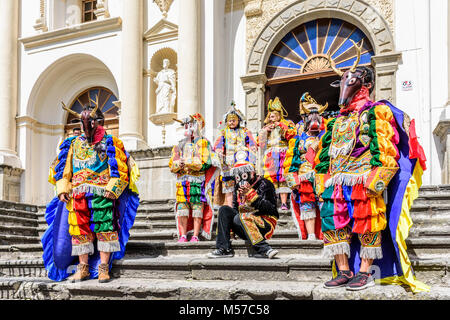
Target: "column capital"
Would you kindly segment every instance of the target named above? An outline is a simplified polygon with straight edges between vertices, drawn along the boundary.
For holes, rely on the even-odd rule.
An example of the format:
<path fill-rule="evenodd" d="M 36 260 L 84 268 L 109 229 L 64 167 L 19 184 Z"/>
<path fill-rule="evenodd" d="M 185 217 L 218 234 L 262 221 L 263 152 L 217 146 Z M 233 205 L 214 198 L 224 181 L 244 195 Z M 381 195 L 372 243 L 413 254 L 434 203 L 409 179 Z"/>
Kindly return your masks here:
<path fill-rule="evenodd" d="M 260 89 L 264 91 L 265 91 L 265 85 L 267 82 L 267 76 L 263 73 L 252 73 L 241 77 L 241 81 L 244 89 L 246 91 L 254 89 Z"/>

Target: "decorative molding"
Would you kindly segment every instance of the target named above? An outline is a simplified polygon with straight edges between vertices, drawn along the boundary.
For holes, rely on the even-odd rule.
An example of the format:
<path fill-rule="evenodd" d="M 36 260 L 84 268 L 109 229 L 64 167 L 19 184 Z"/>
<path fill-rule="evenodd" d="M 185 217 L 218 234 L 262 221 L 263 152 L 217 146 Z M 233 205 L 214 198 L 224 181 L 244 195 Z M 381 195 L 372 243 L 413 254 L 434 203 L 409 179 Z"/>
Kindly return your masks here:
<path fill-rule="evenodd" d="M 315 19 L 329 17 L 339 18 L 354 24 L 365 32 L 370 33 L 370 37 L 374 41 L 373 46 L 378 48 L 375 54 L 378 54 L 395 51 L 393 40 L 394 9 L 392 0 L 367 0 L 369 1 L 358 0 L 263 0 L 261 6 L 262 14 L 253 16 L 247 16 L 247 52 L 248 61 L 261 62 L 258 57 L 257 51 L 261 48 L 267 48 L 267 44 L 271 42 L 274 36 L 278 36 L 280 41 L 282 37 L 280 33 L 285 33 L 302 23 Z M 255 72 L 261 72 L 261 70 L 255 70 Z"/>
<path fill-rule="evenodd" d="M 165 146 L 163 147 L 153 148 L 138 150 L 133 151 L 129 151 L 130 155 L 136 160 L 150 159 L 165 158 L 170 158 L 172 149 L 173 146 Z"/>
<path fill-rule="evenodd" d="M 108 8 L 108 0 L 97 0 L 96 10 L 94 12 L 97 18 L 97 20 L 103 20 L 110 17 L 110 14 Z"/>
<path fill-rule="evenodd" d="M 36 23 L 33 27 L 36 31 L 41 32 L 47 32 L 48 30 L 46 19 L 45 8 L 46 10 L 46 0 L 40 0 L 40 9 L 39 18 L 37 19 L 35 23 Z"/>
<path fill-rule="evenodd" d="M 36 134 L 43 134 L 47 135 L 58 136 L 64 134 L 64 125 L 53 125 L 42 123 L 30 116 L 26 115 L 24 116 L 20 116 L 16 117 L 16 122 L 17 128 L 22 128 L 24 127 L 31 130 Z"/>
<path fill-rule="evenodd" d="M 263 13 L 262 8 L 262 0 L 244 0 L 245 6 L 245 7 L 244 11 L 247 18 L 252 17 L 259 16 Z"/>
<path fill-rule="evenodd" d="M 178 37 L 178 25 L 175 24 L 163 18 L 151 28 L 145 32 L 143 36 L 145 41 L 152 44 L 162 42 L 166 42 L 172 40 L 176 40 Z"/>
<path fill-rule="evenodd" d="M 162 14 L 163 18 L 167 18 L 168 14 L 168 13 L 173 2 L 173 0 L 153 0 L 154 3 L 156 3 L 160 10 Z"/>
<path fill-rule="evenodd" d="M 115 17 L 102 20 L 97 20 L 56 30 L 33 36 L 18 39 L 23 43 L 25 49 L 30 49 L 40 47 L 46 45 L 55 44 L 64 41 L 77 39 L 88 35 L 92 35 L 107 31 L 115 30 L 121 28 L 122 22 L 121 17 Z"/>

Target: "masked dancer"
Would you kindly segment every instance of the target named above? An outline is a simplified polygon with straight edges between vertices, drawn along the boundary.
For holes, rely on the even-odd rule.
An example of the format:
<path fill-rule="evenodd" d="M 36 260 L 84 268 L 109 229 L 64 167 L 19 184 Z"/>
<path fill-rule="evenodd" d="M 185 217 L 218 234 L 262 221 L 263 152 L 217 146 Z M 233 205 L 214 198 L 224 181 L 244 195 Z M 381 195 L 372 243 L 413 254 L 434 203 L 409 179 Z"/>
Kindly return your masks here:
<path fill-rule="evenodd" d="M 129 238 L 129 230 L 133 225 L 139 201 L 138 192 L 135 184 L 139 176 L 139 170 L 133 159 L 124 148 L 122 141 L 114 136 L 107 134 L 103 126 L 105 118 L 99 107 L 97 95 L 96 101 L 91 99 L 80 114 L 63 106 L 63 108 L 81 120 L 84 135 L 69 137 L 61 143 L 58 156 L 50 170 L 49 181 L 55 185 L 57 195 L 47 207 L 45 217 L 49 226 L 42 238 L 44 263 L 50 279 L 58 281 L 66 279 L 71 273 L 71 266 L 77 265 L 77 270 L 69 279 L 72 283 L 98 277 L 99 282 L 106 282 L 110 280 L 109 272 L 112 260 L 124 257 L 126 243 Z"/>
<path fill-rule="evenodd" d="M 182 120 L 175 120 L 184 126 L 184 137 L 172 150 L 172 154 L 169 162 L 169 166 L 172 173 L 176 174 L 177 179 L 176 186 L 176 218 L 179 242 L 187 242 L 188 233 L 193 233 L 190 242 L 198 242 L 200 233 L 205 239 L 210 239 L 213 222 L 213 209 L 212 204 L 213 190 L 212 185 L 216 177 L 220 172 L 220 164 L 219 160 L 213 151 L 210 143 L 203 135 L 203 130 L 205 126 L 205 121 L 201 114 L 197 113 Z"/>
<path fill-rule="evenodd" d="M 302 120 L 297 124 L 297 128 L 300 129 L 295 137 L 289 141 L 289 149 L 286 155 L 286 159 L 284 163 L 286 180 L 288 185 L 293 191 L 291 198 L 292 215 L 300 237 L 302 239 L 312 240 L 321 239 L 319 207 L 318 206 L 318 199 L 315 190 L 315 181 L 314 160 L 320 139 L 325 132 L 324 127 L 325 122 L 321 115 L 327 109 L 328 103 L 324 106 L 320 105 L 307 93 L 302 95 L 299 103 Z"/>
<path fill-rule="evenodd" d="M 212 253 L 208 254 L 208 258 L 219 258 L 234 257 L 234 252 L 231 245 L 230 233 L 233 233 L 242 239 L 250 241 L 255 253 L 252 257 L 259 258 L 266 258 L 270 259 L 274 258 L 278 251 L 270 247 L 266 240 L 269 240 L 273 234 L 279 217 L 276 205 L 276 193 L 273 184 L 268 180 L 257 175 L 253 164 L 244 160 L 235 163 L 232 173 L 235 179 L 235 189 L 233 193 L 233 207 L 225 205 L 219 209 L 217 233 L 216 248 Z"/>
<path fill-rule="evenodd" d="M 418 195 L 426 159 L 422 148 L 417 139 L 414 122 L 403 112 L 385 100 L 375 102 L 370 99 L 370 94 L 374 88 L 374 72 L 370 67 L 358 66 L 360 60 L 362 44 L 354 44 L 356 60 L 353 66 L 345 72 L 337 69 L 332 58 L 328 57 L 333 70 L 342 77 L 331 85 L 340 88 L 339 105 L 341 109 L 339 115 L 334 119 L 328 122 L 326 131 L 321 140 L 316 158 L 316 182 L 317 190 L 323 200 L 321 211 L 324 251 L 333 261 L 333 279 L 324 284 L 325 288 L 333 288 L 345 286 L 347 290 L 360 290 L 374 285 L 374 277 L 370 274 L 374 270 L 378 281 L 382 283 L 401 283 L 410 286 L 413 292 L 428 290 L 427 286 L 416 279 L 406 249 L 405 242 L 411 222 L 409 211 L 413 201 Z"/>
<path fill-rule="evenodd" d="M 287 200 L 291 190 L 287 185 L 284 173 L 284 163 L 289 144 L 289 140 L 293 138 L 296 134 L 296 129 L 295 125 L 292 121 L 285 119 L 287 113 L 277 96 L 274 100 L 270 100 L 268 104 L 268 113 L 264 123 L 265 125 L 258 134 L 258 145 L 264 152 L 263 165 L 264 177 L 273 183 L 277 193 L 280 195 L 281 203 L 281 210 L 288 210 Z"/>
<path fill-rule="evenodd" d="M 235 183 L 235 179 L 231 172 L 236 162 L 244 161 L 248 161 L 256 166 L 256 160 L 257 144 L 250 131 L 245 126 L 245 119 L 242 113 L 236 108 L 234 103 L 232 103 L 232 107 L 224 116 L 223 122 L 220 123 L 220 134 L 215 143 L 214 150 L 221 161 L 222 168 L 221 175 L 221 180 L 222 192 L 225 196 L 225 205 L 232 206 Z"/>

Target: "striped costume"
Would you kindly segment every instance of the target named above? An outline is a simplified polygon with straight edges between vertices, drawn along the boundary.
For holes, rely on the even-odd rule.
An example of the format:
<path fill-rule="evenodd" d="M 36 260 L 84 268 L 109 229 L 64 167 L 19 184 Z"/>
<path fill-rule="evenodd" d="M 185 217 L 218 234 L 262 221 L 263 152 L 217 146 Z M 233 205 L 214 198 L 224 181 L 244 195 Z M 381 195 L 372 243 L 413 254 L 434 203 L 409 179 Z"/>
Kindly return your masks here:
<path fill-rule="evenodd" d="M 192 218 L 203 218 L 203 223 L 201 235 L 210 240 L 213 221 L 212 201 L 213 193 L 212 185 L 220 169 L 220 164 L 218 158 L 212 150 L 210 142 L 206 139 L 202 137 L 196 137 L 191 143 L 190 140 L 183 140 L 177 145 L 173 147 L 171 157 L 169 161 L 169 166 L 172 173 L 176 174 L 177 178 L 176 187 L 176 220 L 178 225 L 180 216 L 185 216 L 189 217 L 188 224 L 188 232 L 193 229 Z M 181 165 L 181 159 L 183 159 L 185 164 L 183 169 Z"/>
<path fill-rule="evenodd" d="M 356 273 L 360 266 L 361 259 L 374 259 L 373 265 L 378 266 L 380 271 L 379 278 L 382 283 L 401 283 L 409 285 L 414 292 L 428 290 L 427 286 L 416 279 L 407 253 L 405 241 L 412 223 L 409 213 L 413 200 L 417 198 L 426 159 L 422 148 L 418 142 L 413 123 L 405 113 L 395 107 L 387 101 L 371 102 L 367 88 L 363 87 L 353 100 L 361 107 L 351 112 L 341 111 L 340 115 L 327 123 L 326 132 L 321 139 L 316 157 L 316 189 L 323 202 L 321 210 L 322 227 L 325 253 L 332 257 L 337 254 L 347 254 L 351 270 Z M 336 265 L 332 269 L 336 276 Z"/>
<path fill-rule="evenodd" d="M 221 160 L 222 168 L 221 177 L 222 175 L 222 193 L 234 192 L 234 176 L 231 174 L 234 164 L 240 161 L 247 161 L 255 165 L 256 165 L 256 160 L 257 144 L 250 131 L 246 127 L 241 127 L 233 129 L 227 127 L 220 131 L 220 135 L 217 139 L 214 146 L 214 150 Z"/>
<path fill-rule="evenodd" d="M 103 252 L 112 252 L 111 259 L 120 259 L 124 255 L 126 243 L 129 237 L 129 230 L 133 224 L 139 202 L 138 191 L 135 184 L 139 176 L 139 169 L 118 138 L 107 134 L 102 126 L 98 126 L 94 141 L 91 146 L 87 141 L 85 136 L 71 137 L 63 141 L 59 147 L 60 151 L 50 170 L 49 181 L 56 186 L 57 195 L 64 193 L 71 195 L 70 199 L 66 204 L 60 201 L 57 196 L 47 207 L 46 217 L 49 227 L 42 239 L 44 250 L 44 262 L 51 279 L 59 281 L 64 279 L 69 275 L 68 266 L 74 262 L 72 257 L 87 254 L 98 264 L 100 260 L 97 252 L 94 247 L 94 242 L 97 241 L 97 250 Z M 117 199 L 112 200 L 104 197 L 106 191 L 113 193 Z M 91 265 L 91 277 L 95 278 L 98 274 L 95 265 Z"/>
<path fill-rule="evenodd" d="M 289 144 L 289 140 L 293 138 L 296 134 L 295 124 L 289 120 L 282 119 L 277 127 L 273 130 L 269 132 L 263 128 L 258 135 L 258 144 L 264 152 L 263 164 L 264 178 L 267 179 L 274 184 L 277 194 L 282 193 L 291 193 L 291 189 L 287 185 L 284 173 L 284 164 Z"/>

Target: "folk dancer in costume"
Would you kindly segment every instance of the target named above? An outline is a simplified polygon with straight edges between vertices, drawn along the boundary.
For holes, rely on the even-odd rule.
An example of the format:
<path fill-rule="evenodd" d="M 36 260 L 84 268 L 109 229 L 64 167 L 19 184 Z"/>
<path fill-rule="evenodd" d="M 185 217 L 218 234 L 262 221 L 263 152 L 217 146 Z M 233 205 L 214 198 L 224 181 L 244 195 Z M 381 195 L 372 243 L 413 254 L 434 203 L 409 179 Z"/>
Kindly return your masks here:
<path fill-rule="evenodd" d="M 215 143 L 214 150 L 221 161 L 222 168 L 221 177 L 222 192 L 225 196 L 225 205 L 232 206 L 235 183 L 234 177 L 231 172 L 235 163 L 242 161 L 248 161 L 256 166 L 256 160 L 257 144 L 250 131 L 245 126 L 245 119 L 242 113 L 236 108 L 234 102 L 231 108 L 225 115 L 220 128 L 220 134 Z"/>
<path fill-rule="evenodd" d="M 179 242 L 188 242 L 187 237 L 188 233 L 193 233 L 190 242 L 198 242 L 200 233 L 205 239 L 210 239 L 214 216 L 213 212 L 212 201 L 213 194 L 212 185 L 216 177 L 220 172 L 220 164 L 219 160 L 213 151 L 210 143 L 203 135 L 203 131 L 205 124 L 204 120 L 201 114 L 198 113 L 182 120 L 176 120 L 184 126 L 184 138 L 172 150 L 172 154 L 169 163 L 170 171 L 177 175 L 176 190 L 176 208 L 175 208 Z"/>
<path fill-rule="evenodd" d="M 300 98 L 300 114 L 303 120 L 296 125 L 300 129 L 295 137 L 289 141 L 289 149 L 286 155 L 286 159 L 284 163 L 286 180 L 288 185 L 293 191 L 291 195 L 291 203 L 292 215 L 299 234 L 300 239 L 306 240 L 315 240 L 322 237 L 320 229 L 320 210 L 318 206 L 318 199 L 315 190 L 315 172 L 313 168 L 316 151 L 318 147 L 320 139 L 325 132 L 324 128 L 325 120 L 321 115 L 327 108 L 328 104 L 324 106 L 320 105 L 307 92 Z"/>
<path fill-rule="evenodd" d="M 124 257 L 126 243 L 129 238 L 129 230 L 133 225 L 139 203 L 138 191 L 135 184 L 139 176 L 139 170 L 133 159 L 124 148 L 122 141 L 115 137 L 106 133 L 104 127 L 104 117 L 99 108 L 98 97 L 96 101 L 91 100 L 80 114 L 64 107 L 62 108 L 81 119 L 84 135 L 69 137 L 61 143 L 59 153 L 50 170 L 49 181 L 55 185 L 57 195 L 47 207 L 45 217 L 49 226 L 42 239 L 44 264 L 48 272 L 48 278 L 57 281 L 65 280 L 70 274 L 70 267 L 79 261 L 76 273 L 69 278 L 70 282 L 75 282 L 98 277 L 99 282 L 106 282 L 110 280 L 109 272 L 112 260 Z"/>
<path fill-rule="evenodd" d="M 277 194 L 280 194 L 281 202 L 281 210 L 288 210 L 287 199 L 291 191 L 286 182 L 284 172 L 284 163 L 289 144 L 289 140 L 293 138 L 296 134 L 295 124 L 291 121 L 286 119 L 287 113 L 278 97 L 273 100 L 270 100 L 268 104 L 268 114 L 265 120 L 265 125 L 260 131 L 258 137 L 258 144 L 264 152 L 263 165 L 264 177 L 274 184 Z"/>
<path fill-rule="evenodd" d="M 325 288 L 333 288 L 345 286 L 348 290 L 360 290 L 374 285 L 374 280 L 370 272 L 374 269 L 381 283 L 402 283 L 410 286 L 413 292 L 428 290 L 427 286 L 416 279 L 406 249 L 405 242 L 411 222 L 409 211 L 413 201 L 418 195 L 426 159 L 415 132 L 415 125 L 406 114 L 385 100 L 373 102 L 369 96 L 374 87 L 374 73 L 370 67 L 358 67 L 362 47 L 355 44 L 357 55 L 356 61 L 352 68 L 344 72 L 336 68 L 330 56 L 329 58 L 332 67 L 342 78 L 331 85 L 340 88 L 339 104 L 341 107 L 340 114 L 327 124 L 326 132 L 321 139 L 316 159 L 316 188 L 323 200 L 321 211 L 324 252 L 334 259 L 333 274 L 334 278 L 324 284 Z"/>
<path fill-rule="evenodd" d="M 268 180 L 258 176 L 255 171 L 254 164 L 244 160 L 245 161 L 236 162 L 232 171 L 235 178 L 235 189 L 233 193 L 233 207 L 225 205 L 219 208 L 216 245 L 216 249 L 212 253 L 208 254 L 208 258 L 219 258 L 234 257 L 234 252 L 231 245 L 230 235 L 231 231 L 242 239 L 250 241 L 256 253 L 252 257 L 259 258 L 266 258 L 270 259 L 274 258 L 278 251 L 271 248 L 266 240 L 270 239 L 274 232 L 277 223 L 278 217 L 276 194 L 273 184 Z"/>

